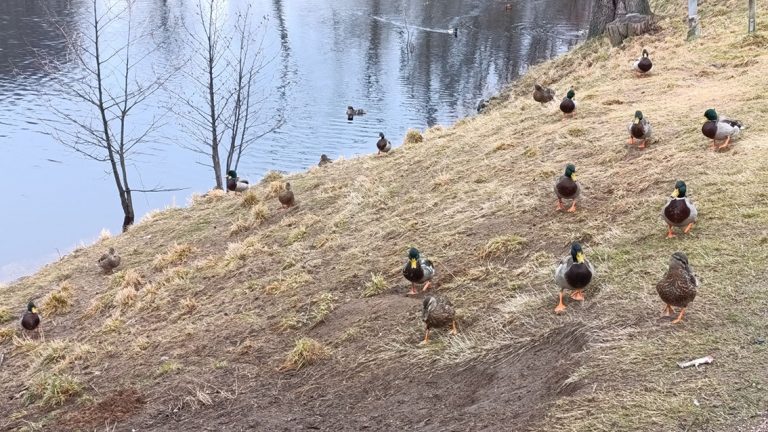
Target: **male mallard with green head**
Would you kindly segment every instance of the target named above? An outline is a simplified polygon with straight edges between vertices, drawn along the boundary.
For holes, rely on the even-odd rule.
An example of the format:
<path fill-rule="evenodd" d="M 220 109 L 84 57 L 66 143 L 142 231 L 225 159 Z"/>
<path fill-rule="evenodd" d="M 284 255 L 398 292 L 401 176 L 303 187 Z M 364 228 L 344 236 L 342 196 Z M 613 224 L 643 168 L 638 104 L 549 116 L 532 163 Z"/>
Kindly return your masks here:
<path fill-rule="evenodd" d="M 555 274 L 555 282 L 560 287 L 559 302 L 555 309 L 555 313 L 559 314 L 565 311 L 566 307 L 563 301 L 563 293 L 565 289 L 571 291 L 570 297 L 575 300 L 580 301 L 584 300 L 583 290 L 589 285 L 595 273 L 594 269 L 590 262 L 585 258 L 584 253 L 580 244 L 575 241 L 571 247 L 570 255 L 563 258 L 556 269 Z"/>
<path fill-rule="evenodd" d="M 651 59 L 650 61 L 648 50 L 643 49 L 641 56 L 638 60 L 633 63 L 633 69 L 638 76 L 642 76 L 644 74 L 649 73 L 653 66 Z"/>
<path fill-rule="evenodd" d="M 427 291 L 431 285 L 431 281 L 435 274 L 434 264 L 428 259 L 424 258 L 416 248 L 410 248 L 408 261 L 403 268 L 403 274 L 406 279 L 411 282 L 412 286 L 409 295 L 413 295 L 417 294 L 416 289 L 416 284 L 425 283 L 422 291 Z"/>
<path fill-rule="evenodd" d="M 673 306 L 681 308 L 678 317 L 672 323 L 676 323 L 680 322 L 689 303 L 693 301 L 697 293 L 698 281 L 689 263 L 686 255 L 681 252 L 675 252 L 671 257 L 669 261 L 669 269 L 655 287 L 661 299 L 666 305 L 663 311 L 663 316 L 671 316 L 674 312 Z"/>
<path fill-rule="evenodd" d="M 21 320 L 21 325 L 25 330 L 32 331 L 36 329 L 40 323 L 40 319 L 36 305 L 31 301 L 27 304 L 27 311 L 23 313 Z"/>
<path fill-rule="evenodd" d="M 552 89 L 542 86 L 538 84 L 534 84 L 533 100 L 542 104 L 552 101 L 554 99 L 555 93 Z"/>
<path fill-rule="evenodd" d="M 642 111 L 636 111 L 633 122 L 629 124 L 628 128 L 630 135 L 628 142 L 631 146 L 635 144 L 635 140 L 640 140 L 639 149 L 644 149 L 648 140 L 651 136 L 652 132 L 652 128 L 650 123 L 643 115 Z"/>
<path fill-rule="evenodd" d="M 232 191 L 241 192 L 247 190 L 249 187 L 249 181 L 239 178 L 235 170 L 229 170 L 227 173 L 226 182 L 228 191 Z"/>
<path fill-rule="evenodd" d="M 563 203 L 563 199 L 572 200 L 572 206 L 565 211 L 570 212 L 576 212 L 576 200 L 580 195 L 580 185 L 576 181 L 576 169 L 575 165 L 569 163 L 566 167 L 565 172 L 558 180 L 555 185 L 554 190 L 558 199 L 558 203 L 556 209 L 558 211 L 565 210 Z"/>
<path fill-rule="evenodd" d="M 564 113 L 564 119 L 567 117 L 571 117 L 575 116 L 576 104 L 574 100 L 575 94 L 574 90 L 571 88 L 567 93 L 565 98 L 561 102 L 560 106 L 560 110 Z"/>
<path fill-rule="evenodd" d="M 98 260 L 98 264 L 102 269 L 106 273 L 112 273 L 114 269 L 120 265 L 121 261 L 121 257 L 116 253 L 114 248 L 109 248 L 108 252 L 101 255 L 101 256 Z"/>
<path fill-rule="evenodd" d="M 386 139 L 384 134 L 380 132 L 379 135 L 380 139 L 378 140 L 376 144 L 378 151 L 377 155 L 379 155 L 383 153 L 387 153 L 391 150 L 392 146 L 390 141 Z"/>
<path fill-rule="evenodd" d="M 287 208 L 292 207 L 295 203 L 294 194 L 291 188 L 290 183 L 286 182 L 284 186 L 283 190 L 280 191 L 278 195 L 278 199 L 281 204 L 283 208 Z"/>
<path fill-rule="evenodd" d="M 424 340 L 420 343 L 425 344 L 429 343 L 429 336 L 431 328 L 439 328 L 451 326 L 450 334 L 453 335 L 457 334 L 455 318 L 455 310 L 452 304 L 447 298 L 440 296 L 430 296 L 425 297 L 422 303 L 422 311 L 421 318 L 426 326 Z"/>
<path fill-rule="evenodd" d="M 710 108 L 706 110 L 704 116 L 708 119 L 701 128 L 703 135 L 712 140 L 712 145 L 709 147 L 714 150 L 719 150 L 727 148 L 730 144 L 731 138 L 739 134 L 744 125 L 741 122 L 736 120 L 720 119 L 715 109 Z M 725 140 L 723 146 L 717 147 L 715 142 Z"/>
<path fill-rule="evenodd" d="M 684 181 L 678 180 L 675 185 L 675 189 L 662 210 L 662 215 L 668 226 L 667 238 L 672 238 L 676 236 L 673 231 L 673 227 L 684 228 L 684 233 L 689 233 L 693 227 L 697 219 L 697 210 L 695 206 L 687 195 L 687 188 Z"/>

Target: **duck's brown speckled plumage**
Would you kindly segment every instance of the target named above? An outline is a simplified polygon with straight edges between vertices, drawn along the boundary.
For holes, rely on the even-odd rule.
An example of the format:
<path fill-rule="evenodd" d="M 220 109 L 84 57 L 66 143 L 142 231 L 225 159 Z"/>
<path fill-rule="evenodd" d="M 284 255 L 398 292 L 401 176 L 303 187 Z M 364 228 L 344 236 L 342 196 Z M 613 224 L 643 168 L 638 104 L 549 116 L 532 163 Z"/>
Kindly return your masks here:
<path fill-rule="evenodd" d="M 102 269 L 105 273 L 110 273 L 121 264 L 121 257 L 117 254 L 115 252 L 114 248 L 110 248 L 109 251 L 101 256 L 98 261 L 98 264 Z"/>
<path fill-rule="evenodd" d="M 278 195 L 278 199 L 282 206 L 286 208 L 293 206 L 295 203 L 294 193 L 291 189 L 290 183 L 286 182 L 282 191 Z"/>
<path fill-rule="evenodd" d="M 670 259 L 668 270 L 656 286 L 657 291 L 662 300 L 668 305 L 683 308 L 687 307 L 689 303 L 693 301 L 697 293 L 698 282 L 689 263 L 686 255 L 681 252 L 675 252 Z"/>

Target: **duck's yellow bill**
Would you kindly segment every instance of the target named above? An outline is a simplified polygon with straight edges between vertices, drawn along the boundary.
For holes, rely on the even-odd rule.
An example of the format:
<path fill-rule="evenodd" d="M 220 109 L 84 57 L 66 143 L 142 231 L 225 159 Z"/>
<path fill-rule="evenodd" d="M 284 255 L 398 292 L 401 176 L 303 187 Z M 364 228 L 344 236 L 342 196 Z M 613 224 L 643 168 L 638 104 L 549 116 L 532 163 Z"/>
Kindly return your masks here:
<path fill-rule="evenodd" d="M 672 194 L 673 197 L 677 198 L 679 195 L 679 189 L 675 188 L 675 189 Z"/>
<path fill-rule="evenodd" d="M 410 259 L 410 264 L 413 269 L 417 268 L 417 260 L 415 259 Z"/>
<path fill-rule="evenodd" d="M 577 252 L 576 257 L 577 264 L 578 263 L 583 263 L 584 261 L 584 256 L 583 252 Z"/>

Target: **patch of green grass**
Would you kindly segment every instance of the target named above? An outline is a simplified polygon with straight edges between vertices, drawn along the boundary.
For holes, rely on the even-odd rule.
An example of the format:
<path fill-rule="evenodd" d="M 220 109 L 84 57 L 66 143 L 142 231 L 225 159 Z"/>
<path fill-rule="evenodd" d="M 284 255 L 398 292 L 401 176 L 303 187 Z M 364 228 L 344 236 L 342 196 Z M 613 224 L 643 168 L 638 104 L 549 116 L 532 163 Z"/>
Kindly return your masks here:
<path fill-rule="evenodd" d="M 178 362 L 171 360 L 165 360 L 159 367 L 157 371 L 157 375 L 164 375 L 181 369 L 182 367 Z"/>
<path fill-rule="evenodd" d="M 25 395 L 25 401 L 29 404 L 39 402 L 44 405 L 49 406 L 54 406 L 61 405 L 68 399 L 81 394 L 82 390 L 82 386 L 76 378 L 70 375 L 64 374 L 43 374 L 31 382 Z"/>
<path fill-rule="evenodd" d="M 313 325 L 325 320 L 326 317 L 334 310 L 335 306 L 334 302 L 335 298 L 331 293 L 325 292 L 319 296 L 319 297 L 314 303 L 311 310 L 310 319 Z"/>
<path fill-rule="evenodd" d="M 388 287 L 385 278 L 379 273 L 375 274 L 371 273 L 371 278 L 366 284 L 363 291 L 363 297 L 370 297 L 378 295 L 388 290 Z"/>

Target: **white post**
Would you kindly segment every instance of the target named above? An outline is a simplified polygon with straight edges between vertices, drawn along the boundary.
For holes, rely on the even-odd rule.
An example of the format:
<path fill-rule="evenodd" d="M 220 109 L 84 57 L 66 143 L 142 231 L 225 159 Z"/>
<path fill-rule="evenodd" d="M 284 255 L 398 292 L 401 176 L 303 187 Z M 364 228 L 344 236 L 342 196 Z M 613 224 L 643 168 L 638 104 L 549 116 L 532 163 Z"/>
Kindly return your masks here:
<path fill-rule="evenodd" d="M 748 29 L 748 33 L 752 33 L 755 32 L 756 10 L 756 1 L 754 0 L 749 0 L 749 14 Z"/>
<path fill-rule="evenodd" d="M 699 20 L 697 14 L 697 6 L 698 0 L 688 0 L 688 24 L 689 28 L 687 38 L 689 41 L 697 38 L 700 34 Z"/>

